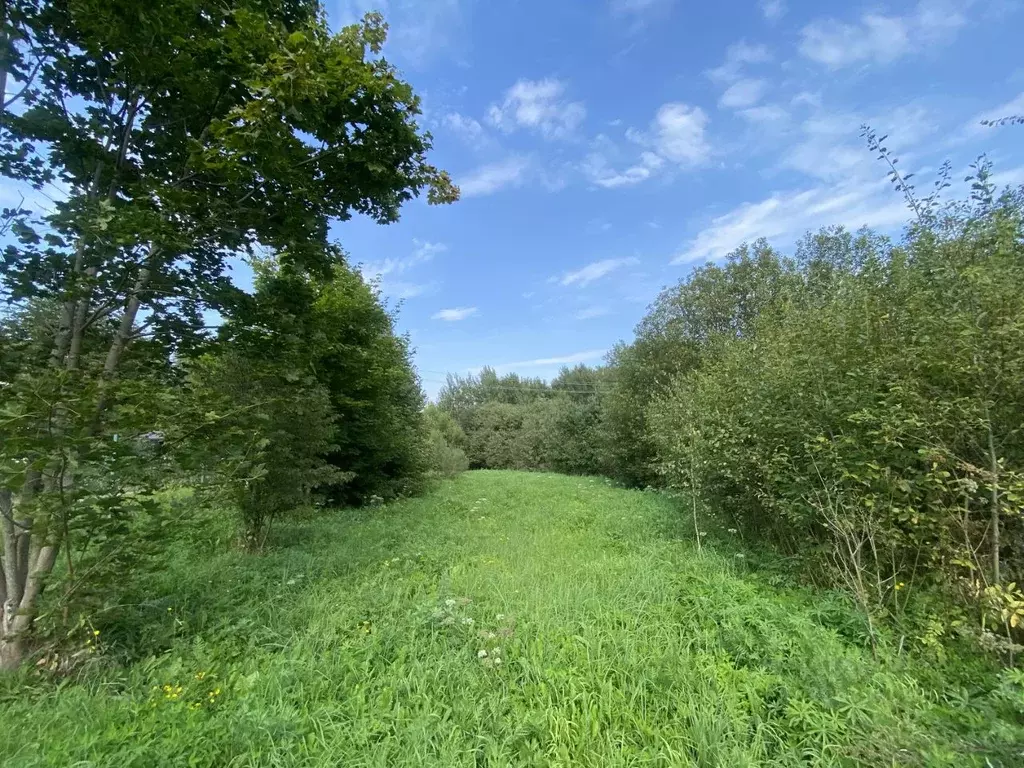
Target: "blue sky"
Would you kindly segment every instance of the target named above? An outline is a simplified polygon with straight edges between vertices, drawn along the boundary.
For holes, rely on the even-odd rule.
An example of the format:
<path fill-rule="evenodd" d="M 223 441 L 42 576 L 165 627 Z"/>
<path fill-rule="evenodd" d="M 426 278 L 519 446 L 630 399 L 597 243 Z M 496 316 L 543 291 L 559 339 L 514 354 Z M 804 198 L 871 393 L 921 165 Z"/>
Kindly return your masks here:
<path fill-rule="evenodd" d="M 399 223 L 385 228 L 358 220 L 336 226 L 333 233 L 367 275 L 379 275 L 385 294 L 400 304 L 400 327 L 411 334 L 425 389 L 434 395 L 447 371 L 467 372 L 486 364 L 528 375 L 553 376 L 563 362 L 599 362 L 615 341 L 627 338 L 660 288 L 762 234 L 784 250 L 808 229 L 834 223 L 898 232 L 908 213 L 858 134 L 862 122 L 890 135 L 889 145 L 926 188 L 942 160 L 951 159 L 958 176 L 981 151 L 989 153 L 1002 182 L 1024 182 L 1023 128 L 981 128 L 982 117 L 1024 112 L 1024 71 L 1018 51 L 1024 11 L 1018 3 L 958 0 L 882 3 L 740 0 L 702 4 L 683 0 L 568 0 L 488 2 L 481 0 L 334 0 L 332 24 L 349 22 L 371 7 L 383 11 L 393 27 L 385 55 L 400 67 L 424 98 L 424 124 L 435 136 L 434 162 L 450 171 L 463 188 L 463 200 L 447 209 L 410 204 Z"/>
<path fill-rule="evenodd" d="M 669 0 L 325 0 L 335 29 L 379 8 L 392 26 L 385 52 L 423 96 L 423 126 L 434 134 L 433 163 L 450 171 L 462 188 L 463 200 L 450 207 L 429 207 L 421 200 L 407 206 L 399 223 L 383 227 L 361 218 L 334 226 L 332 234 L 368 276 L 377 276 L 412 340 L 426 391 L 435 395 L 447 371 L 465 373 L 487 364 L 526 375 L 551 377 L 562 364 L 597 363 L 617 340 L 627 339 L 657 292 L 705 261 L 719 259 L 742 242 L 764 236 L 784 250 L 807 230 L 834 223 L 898 232 L 908 213 L 858 135 L 864 121 L 890 136 L 889 146 L 925 188 L 943 160 L 951 160 L 959 178 L 978 153 L 988 152 L 1003 183 L 1024 182 L 1024 127 L 982 128 L 981 118 L 1024 112 L 1024 68 L 1019 55 L 1024 6 L 1010 0 L 929 0 L 873 3 L 782 0 L 727 0 L 717 3 Z"/>

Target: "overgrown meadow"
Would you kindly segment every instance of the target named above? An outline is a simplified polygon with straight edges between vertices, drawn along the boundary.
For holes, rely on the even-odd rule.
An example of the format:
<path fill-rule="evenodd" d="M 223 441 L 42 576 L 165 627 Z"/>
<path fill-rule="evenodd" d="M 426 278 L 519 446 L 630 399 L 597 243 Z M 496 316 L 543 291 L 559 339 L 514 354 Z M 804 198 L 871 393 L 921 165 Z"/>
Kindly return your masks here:
<path fill-rule="evenodd" d="M 644 766 L 795 765 L 1017 766 L 1024 761 L 1024 292 L 1024 189 L 998 189 L 984 157 L 962 181 L 945 165 L 930 190 L 918 191 L 878 136 L 864 128 L 865 145 L 908 205 L 900 235 L 826 227 L 784 251 L 759 238 L 664 289 L 635 330 L 600 366 L 565 369 L 551 382 L 494 373 L 453 377 L 429 405 L 393 311 L 327 233 L 356 214 L 387 225 L 420 194 L 431 204 L 456 203 L 460 190 L 434 164 L 417 94 L 381 53 L 389 31 L 381 13 L 333 33 L 317 0 L 166 0 L 16 0 L 0 12 L 0 174 L 25 188 L 61 190 L 51 206 L 20 205 L 0 211 L 0 760 L 2 765 Z M 246 293 L 228 279 L 233 259 L 250 265 L 255 285 Z"/>
<path fill-rule="evenodd" d="M 171 546 L 163 567 L 140 578 L 119 595 L 124 605 L 99 617 L 85 634 L 99 649 L 78 673 L 56 684 L 32 674 L 4 679 L 0 695 L 0 735 L 9 748 L 5 765 L 243 766 L 248 765 L 370 766 L 907 765 L 1017 765 L 1024 732 L 1024 680 L 1018 672 L 970 655 L 923 658 L 899 649 L 896 635 L 884 631 L 884 648 L 872 656 L 863 617 L 841 593 L 801 589 L 777 556 L 748 549 L 726 530 L 711 530 L 700 551 L 674 500 L 657 493 L 620 490 L 599 479 L 507 472 L 472 472 L 424 497 L 340 515 L 322 514 L 279 527 L 265 555 L 196 547 L 183 537 Z M 215 517 L 202 528 L 212 540 L 223 527 Z"/>

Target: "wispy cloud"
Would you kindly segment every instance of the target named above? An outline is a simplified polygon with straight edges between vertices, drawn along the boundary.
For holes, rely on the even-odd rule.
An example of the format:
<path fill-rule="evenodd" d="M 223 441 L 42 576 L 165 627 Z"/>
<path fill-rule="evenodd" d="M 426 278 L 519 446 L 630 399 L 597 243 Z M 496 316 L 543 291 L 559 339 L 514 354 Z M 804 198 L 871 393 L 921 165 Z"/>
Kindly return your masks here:
<path fill-rule="evenodd" d="M 434 282 L 422 284 L 407 282 L 389 282 L 385 283 L 385 291 L 387 295 L 400 300 L 415 298 L 433 292 L 437 287 L 437 283 Z"/>
<path fill-rule="evenodd" d="M 584 351 L 561 356 L 507 363 L 493 366 L 495 369 L 499 370 L 534 367 L 547 367 L 589 362 L 602 359 L 607 353 L 608 349 L 596 349 L 594 350 Z"/>
<path fill-rule="evenodd" d="M 452 112 L 445 115 L 441 122 L 448 129 L 454 133 L 465 142 L 470 144 L 479 145 L 485 138 L 485 131 L 480 122 L 471 117 L 465 116 L 457 112 Z"/>
<path fill-rule="evenodd" d="M 574 319 L 582 321 L 607 316 L 610 312 L 609 308 L 602 306 L 593 306 L 577 311 L 574 315 Z"/>
<path fill-rule="evenodd" d="M 797 141 L 781 156 L 780 167 L 825 180 L 849 180 L 853 178 L 875 178 L 877 169 L 870 162 L 865 143 L 860 136 L 860 125 L 867 123 L 883 134 L 890 134 L 886 145 L 894 152 L 906 152 L 920 145 L 938 129 L 935 117 L 929 110 L 917 104 L 912 103 L 887 109 L 877 114 L 863 114 L 818 110 L 800 124 Z M 903 156 L 904 162 L 908 162 L 908 156 Z"/>
<path fill-rule="evenodd" d="M 876 13 L 866 13 L 853 23 L 830 18 L 812 21 L 802 29 L 799 49 L 802 55 L 831 69 L 864 63 L 887 64 L 912 52 L 922 50 L 950 40 L 967 21 L 963 10 L 973 3 L 969 0 L 920 0 L 912 11 L 904 15 L 884 15 Z"/>
<path fill-rule="evenodd" d="M 641 153 L 637 161 L 632 165 L 618 171 L 612 164 L 605 151 L 598 149 L 589 154 L 583 163 L 582 167 L 584 172 L 593 183 L 603 188 L 610 189 L 638 184 L 652 177 L 664 164 L 663 158 L 653 152 L 646 151 Z"/>
<path fill-rule="evenodd" d="M 625 19 L 632 21 L 624 30 L 630 34 L 634 34 L 646 28 L 652 20 L 666 16 L 675 4 L 675 0 L 609 0 L 608 5 L 611 14 L 616 20 Z"/>
<path fill-rule="evenodd" d="M 624 169 L 619 170 L 614 160 L 622 153 L 607 136 L 598 136 L 591 151 L 582 163 L 582 169 L 592 183 L 604 188 L 614 188 L 635 185 L 653 177 L 657 173 L 670 167 L 688 169 L 704 164 L 711 154 L 711 147 L 705 135 L 708 118 L 703 109 L 680 103 L 667 103 L 660 107 L 649 127 L 643 131 L 631 128 L 626 131 L 628 141 L 643 148 L 638 157 Z"/>
<path fill-rule="evenodd" d="M 579 127 L 586 115 L 586 109 L 582 102 L 570 101 L 563 97 L 567 88 L 565 82 L 552 78 L 540 80 L 519 80 L 506 92 L 501 103 L 491 104 L 487 114 L 488 123 L 506 132 L 510 132 L 518 128 L 532 129 L 549 139 L 563 138 L 570 135 Z"/>
<path fill-rule="evenodd" d="M 789 114 L 787 110 L 780 106 L 773 104 L 769 104 L 740 110 L 737 114 L 749 122 L 764 126 L 765 125 L 778 125 L 784 123 L 789 120 Z"/>
<path fill-rule="evenodd" d="M 760 0 L 759 4 L 763 15 L 765 19 L 771 22 L 777 21 L 783 17 L 787 10 L 786 4 L 781 0 Z"/>
<path fill-rule="evenodd" d="M 910 215 L 903 200 L 884 182 L 868 184 L 859 180 L 833 186 L 820 186 L 800 191 L 777 192 L 760 201 L 745 203 L 710 221 L 671 263 L 676 264 L 688 263 L 705 259 L 720 259 L 743 243 L 764 237 L 770 240 L 792 242 L 808 230 L 834 224 L 842 224 L 852 229 L 866 226 L 885 230 L 894 228 L 909 220 Z"/>
<path fill-rule="evenodd" d="M 552 279 L 554 281 L 564 286 L 575 285 L 583 287 L 606 276 L 616 270 L 622 267 L 634 264 L 639 261 L 635 258 L 628 258 L 606 259 L 593 262 L 579 269 L 565 273 Z"/>
<path fill-rule="evenodd" d="M 966 122 L 961 131 L 965 137 L 975 137 L 994 130 L 992 126 L 983 125 L 984 122 L 996 121 L 1006 117 L 1024 115 L 1024 91 L 1012 99 L 1004 103 L 979 113 Z"/>
<path fill-rule="evenodd" d="M 443 309 L 433 315 L 432 319 L 450 322 L 455 322 L 464 320 L 473 315 L 477 314 L 479 308 L 475 307 L 462 307 Z"/>
<path fill-rule="evenodd" d="M 729 46 L 723 64 L 704 73 L 713 81 L 720 84 L 729 84 L 741 78 L 746 65 L 761 64 L 771 61 L 772 57 L 768 47 L 762 44 L 751 44 L 743 39 Z"/>
<path fill-rule="evenodd" d="M 382 261 L 368 263 L 360 266 L 360 271 L 367 277 L 382 277 L 390 275 L 399 275 L 416 266 L 430 261 L 438 254 L 447 251 L 447 246 L 443 243 L 435 243 L 413 239 L 414 249 L 410 255 L 402 257 L 388 258 Z"/>
<path fill-rule="evenodd" d="M 513 156 L 504 160 L 484 165 L 457 179 L 463 198 L 492 194 L 506 187 L 518 185 L 522 183 L 524 176 L 530 165 L 529 159 L 521 156 Z"/>
<path fill-rule="evenodd" d="M 723 93 L 718 102 L 721 107 L 733 109 L 739 109 L 751 107 L 761 100 L 767 86 L 766 80 L 748 78 L 739 80 L 733 84 Z"/>

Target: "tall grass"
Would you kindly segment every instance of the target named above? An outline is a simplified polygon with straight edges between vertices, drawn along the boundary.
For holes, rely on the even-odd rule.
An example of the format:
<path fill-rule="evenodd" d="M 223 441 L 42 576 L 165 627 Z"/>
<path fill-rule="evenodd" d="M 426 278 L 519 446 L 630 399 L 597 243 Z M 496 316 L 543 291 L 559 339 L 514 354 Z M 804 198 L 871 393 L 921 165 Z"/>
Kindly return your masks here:
<path fill-rule="evenodd" d="M 505 472 L 473 472 L 446 483 L 427 497 L 367 510 L 330 513 L 280 530 L 269 555 L 215 554 L 184 540 L 158 571 L 130 579 L 136 585 L 87 632 L 102 649 L 78 674 L 60 681 L 32 672 L 0 683 L 0 741 L 23 744 L 10 766 L 183 766 L 559 766 L 1020 765 L 1024 733 L 1024 678 L 971 659 L 948 659 L 940 669 L 902 654 L 872 655 L 859 617 L 838 595 L 780 586 L 722 543 L 698 553 L 672 502 L 661 495 L 616 489 L 601 480 Z"/>

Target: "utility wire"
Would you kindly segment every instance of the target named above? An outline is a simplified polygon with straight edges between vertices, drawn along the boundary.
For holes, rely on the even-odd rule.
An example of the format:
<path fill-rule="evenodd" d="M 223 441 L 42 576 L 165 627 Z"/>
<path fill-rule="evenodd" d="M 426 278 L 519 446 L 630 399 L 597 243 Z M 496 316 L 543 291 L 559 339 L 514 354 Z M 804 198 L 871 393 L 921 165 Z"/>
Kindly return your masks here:
<path fill-rule="evenodd" d="M 610 388 L 602 388 L 584 389 L 553 387 L 536 388 L 524 386 L 484 385 L 478 389 L 483 392 L 498 390 L 503 391 L 508 391 L 532 393 L 541 395 L 546 394 L 568 393 L 569 394 L 606 394 L 614 390 Z M 444 384 L 445 382 L 429 379 L 422 379 L 423 383 L 438 384 Z"/>

